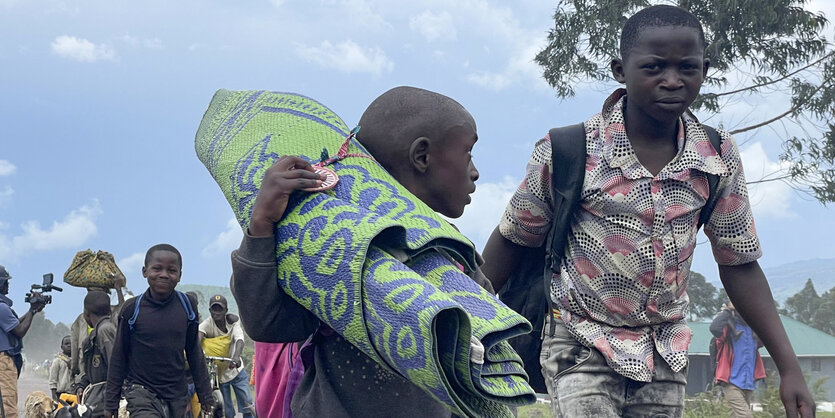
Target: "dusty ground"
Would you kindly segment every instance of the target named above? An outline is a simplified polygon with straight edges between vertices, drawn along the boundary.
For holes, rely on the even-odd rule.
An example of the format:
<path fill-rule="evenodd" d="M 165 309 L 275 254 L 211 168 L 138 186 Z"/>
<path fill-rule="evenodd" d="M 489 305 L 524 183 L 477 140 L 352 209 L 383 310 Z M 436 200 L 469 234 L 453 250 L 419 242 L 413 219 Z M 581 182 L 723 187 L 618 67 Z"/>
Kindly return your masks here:
<path fill-rule="evenodd" d="M 29 370 L 24 370 L 18 381 L 18 405 L 19 417 L 24 417 L 24 404 L 27 396 L 30 392 L 38 390 L 48 394 L 50 393 L 47 378 Z"/>

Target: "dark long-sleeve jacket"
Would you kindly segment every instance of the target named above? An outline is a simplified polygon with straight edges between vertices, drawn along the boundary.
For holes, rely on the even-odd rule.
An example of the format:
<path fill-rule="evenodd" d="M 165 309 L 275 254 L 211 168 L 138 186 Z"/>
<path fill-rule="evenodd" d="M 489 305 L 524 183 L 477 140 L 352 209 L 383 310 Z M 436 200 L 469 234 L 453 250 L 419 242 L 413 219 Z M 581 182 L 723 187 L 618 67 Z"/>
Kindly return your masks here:
<path fill-rule="evenodd" d="M 185 361 L 187 357 L 198 396 L 202 404 L 211 400 L 211 390 L 204 355 L 198 341 L 198 322 L 188 320 L 185 308 L 174 292 L 164 301 L 155 300 L 147 290 L 141 299 L 140 310 L 132 331 L 128 322 L 134 314 L 137 297 L 126 301 L 119 315 L 117 334 L 110 361 L 107 379 L 106 410 L 117 411 L 123 383 L 142 385 L 162 399 L 167 400 L 184 397 L 188 394 L 185 376 Z"/>
<path fill-rule="evenodd" d="M 400 376 L 386 371 L 336 333 L 327 329 L 314 337 L 313 363 L 308 366 L 291 402 L 291 408 L 295 417 L 388 417 L 392 416 L 427 417 L 450 417 L 451 413 L 442 405 L 412 383 Z M 275 237 L 254 238 L 246 234 L 239 249 L 232 253 L 233 272 L 231 286 L 239 308 L 244 329 L 255 341 L 270 342 L 293 342 L 304 341 L 320 327 L 318 319 L 280 289 L 276 280 Z M 469 275 L 479 284 L 492 292 L 489 281 L 477 270 Z"/>
<path fill-rule="evenodd" d="M 84 354 L 84 372 L 79 378 L 79 385 L 82 389 L 88 385 L 103 382 L 107 380 L 107 372 L 117 333 L 117 329 L 111 320 L 109 316 L 101 319 L 96 325 L 93 330 L 82 342 L 82 351 Z"/>

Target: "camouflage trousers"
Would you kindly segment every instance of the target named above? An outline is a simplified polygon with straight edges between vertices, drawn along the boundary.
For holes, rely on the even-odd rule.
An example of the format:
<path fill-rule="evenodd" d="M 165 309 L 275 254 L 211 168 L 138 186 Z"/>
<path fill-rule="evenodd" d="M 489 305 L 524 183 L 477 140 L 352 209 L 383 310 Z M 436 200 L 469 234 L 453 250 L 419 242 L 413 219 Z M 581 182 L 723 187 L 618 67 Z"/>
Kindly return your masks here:
<path fill-rule="evenodd" d="M 540 360 L 545 383 L 552 400 L 553 417 L 635 417 L 658 418 L 679 417 L 683 416 L 687 368 L 675 373 L 659 355 L 655 353 L 655 375 L 652 382 L 635 381 L 619 374 L 612 369 L 598 350 L 584 346 L 573 337 L 560 318 L 556 319 L 554 336 L 547 335 L 550 325 L 550 316 L 546 320 Z"/>

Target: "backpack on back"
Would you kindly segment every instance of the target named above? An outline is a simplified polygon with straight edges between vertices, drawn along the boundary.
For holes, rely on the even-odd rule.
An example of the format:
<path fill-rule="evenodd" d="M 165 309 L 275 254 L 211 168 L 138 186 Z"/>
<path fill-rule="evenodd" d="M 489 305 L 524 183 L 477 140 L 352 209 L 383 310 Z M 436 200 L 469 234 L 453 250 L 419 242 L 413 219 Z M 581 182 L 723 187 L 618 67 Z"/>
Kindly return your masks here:
<path fill-rule="evenodd" d="M 552 203 L 553 213 L 550 230 L 544 245 L 534 248 L 526 248 L 504 287 L 498 292 L 501 301 L 531 322 L 533 329 L 531 333 L 510 339 L 510 343 L 523 360 L 530 384 L 537 393 L 547 393 L 540 365 L 541 340 L 547 330 L 543 329 L 546 315 L 550 315 L 553 309 L 550 293 L 550 285 L 553 274 L 559 274 L 573 218 L 580 203 L 580 198 L 585 177 L 586 149 L 586 136 L 584 123 L 551 129 L 549 133 L 552 150 Z M 709 197 L 700 214 L 699 227 L 707 222 L 717 202 L 719 177 L 708 173 Z M 721 139 L 717 131 L 711 127 L 703 125 L 713 147 L 721 156 Z M 553 320 L 549 334 L 553 335 L 555 324 Z"/>

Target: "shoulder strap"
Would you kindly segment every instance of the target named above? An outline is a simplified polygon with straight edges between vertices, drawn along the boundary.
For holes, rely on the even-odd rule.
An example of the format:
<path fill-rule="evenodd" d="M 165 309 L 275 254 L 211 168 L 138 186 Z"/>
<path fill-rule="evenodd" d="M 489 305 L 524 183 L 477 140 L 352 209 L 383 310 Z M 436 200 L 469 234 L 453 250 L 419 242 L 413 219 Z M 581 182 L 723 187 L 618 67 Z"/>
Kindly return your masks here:
<path fill-rule="evenodd" d="M 196 322 L 196 314 L 191 306 L 190 302 L 188 298 L 184 293 L 174 290 L 181 303 L 187 315 L 188 322 Z M 144 294 L 144 293 L 136 297 L 136 303 L 132 317 L 128 321 L 131 333 L 133 331 L 140 309 L 141 300 Z"/>
<path fill-rule="evenodd" d="M 135 306 L 133 314 L 129 320 L 128 321 L 130 331 L 133 332 L 136 321 L 137 320 L 140 308 L 141 301 L 143 296 L 144 296 L 144 293 L 141 294 L 135 298 Z"/>
<path fill-rule="evenodd" d="M 585 175 L 586 157 L 586 136 L 584 124 L 580 123 L 564 127 L 551 129 L 549 133 L 552 150 L 552 199 L 553 213 L 550 230 L 546 242 L 546 269 L 550 269 L 553 273 L 558 273 L 564 253 L 573 212 L 579 204 Z"/>
<path fill-rule="evenodd" d="M 183 293 L 175 290 L 176 293 L 187 315 L 188 322 L 196 322 L 196 315 L 187 296 Z"/>
<path fill-rule="evenodd" d="M 719 180 L 719 176 L 712 174 L 706 174 L 707 176 L 709 188 L 709 196 L 707 201 L 701 211 L 698 223 L 699 228 L 705 224 L 710 218 L 718 200 L 719 193 L 717 192 Z M 711 143 L 717 154 L 721 156 L 721 138 L 718 132 L 712 127 L 702 124 L 702 126 L 706 132 Z"/>
<path fill-rule="evenodd" d="M 544 287 L 551 323 L 549 335 L 554 335 L 556 322 L 553 317 L 553 302 L 550 296 L 550 285 L 554 273 L 559 273 L 562 261 L 564 257 L 573 214 L 579 205 L 585 176 L 586 158 L 586 135 L 584 123 L 551 129 L 549 133 L 552 155 L 552 176 L 551 180 L 552 208 L 552 214 L 551 227 L 546 241 L 545 252 Z"/>

